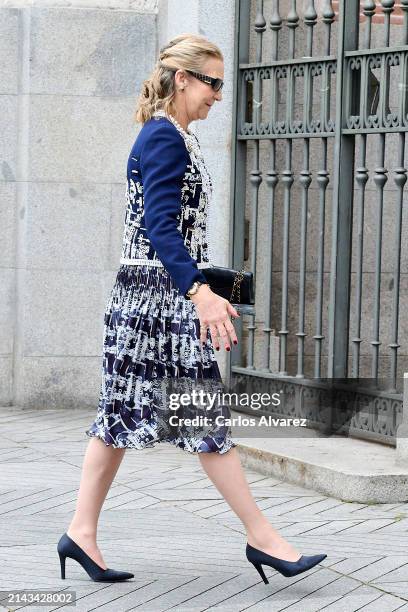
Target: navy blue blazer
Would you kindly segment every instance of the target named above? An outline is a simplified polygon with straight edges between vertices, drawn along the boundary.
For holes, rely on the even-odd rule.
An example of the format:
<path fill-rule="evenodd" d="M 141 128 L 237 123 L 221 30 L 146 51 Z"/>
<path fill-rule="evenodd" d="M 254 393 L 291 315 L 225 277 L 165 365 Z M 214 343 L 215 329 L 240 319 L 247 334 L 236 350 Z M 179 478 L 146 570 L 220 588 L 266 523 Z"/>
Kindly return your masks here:
<path fill-rule="evenodd" d="M 184 296 L 195 280 L 206 282 L 206 278 L 197 265 L 205 267 L 209 262 L 207 231 L 207 198 L 203 190 L 203 182 L 198 161 L 193 151 L 187 149 L 186 142 L 174 124 L 166 117 L 152 117 L 142 127 L 131 150 L 128 161 L 126 194 L 127 204 L 124 226 L 123 245 L 121 256 L 121 262 L 136 260 L 140 263 L 164 265 L 180 291 Z"/>

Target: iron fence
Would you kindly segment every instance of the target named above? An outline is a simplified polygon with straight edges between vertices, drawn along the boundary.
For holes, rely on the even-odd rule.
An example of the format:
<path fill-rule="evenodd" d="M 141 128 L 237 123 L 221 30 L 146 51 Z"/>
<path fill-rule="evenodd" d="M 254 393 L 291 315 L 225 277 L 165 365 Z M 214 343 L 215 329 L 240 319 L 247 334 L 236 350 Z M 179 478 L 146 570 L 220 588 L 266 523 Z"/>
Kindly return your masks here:
<path fill-rule="evenodd" d="M 236 69 L 233 163 L 233 194 L 231 244 L 231 265 L 252 270 L 255 276 L 257 302 L 238 325 L 239 343 L 231 358 L 230 377 L 241 384 L 283 393 L 284 401 L 272 414 L 307 416 L 310 424 L 328 431 L 347 432 L 393 445 L 402 413 L 403 372 L 408 369 L 408 313 L 405 307 L 408 283 L 407 227 L 404 207 L 407 170 L 405 162 L 406 132 L 408 128 L 408 2 L 343 0 L 337 3 L 327 1 L 237 0 Z"/>

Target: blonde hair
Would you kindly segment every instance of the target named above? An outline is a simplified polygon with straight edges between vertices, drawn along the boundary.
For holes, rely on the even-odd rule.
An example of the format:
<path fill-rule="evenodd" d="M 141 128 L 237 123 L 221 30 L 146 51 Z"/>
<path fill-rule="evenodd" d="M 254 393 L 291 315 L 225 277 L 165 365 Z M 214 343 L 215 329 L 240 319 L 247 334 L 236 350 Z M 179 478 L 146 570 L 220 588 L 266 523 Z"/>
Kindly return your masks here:
<path fill-rule="evenodd" d="M 149 78 L 143 81 L 142 88 L 134 115 L 135 122 L 143 123 L 150 119 L 156 110 L 163 110 L 167 114 L 172 113 L 175 94 L 175 73 L 177 69 L 187 69 L 202 72 L 204 63 L 210 58 L 224 59 L 221 51 L 218 46 L 207 40 L 204 36 L 192 34 L 180 34 L 174 38 L 165 46 L 161 48 L 159 58 Z"/>

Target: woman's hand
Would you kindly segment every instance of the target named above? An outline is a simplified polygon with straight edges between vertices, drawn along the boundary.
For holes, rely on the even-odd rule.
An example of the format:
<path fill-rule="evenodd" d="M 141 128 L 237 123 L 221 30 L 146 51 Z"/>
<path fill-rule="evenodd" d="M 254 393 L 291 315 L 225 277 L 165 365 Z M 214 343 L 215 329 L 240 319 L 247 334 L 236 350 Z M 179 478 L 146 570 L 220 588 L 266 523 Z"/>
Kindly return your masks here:
<path fill-rule="evenodd" d="M 230 350 L 231 340 L 235 345 L 238 342 L 234 327 L 230 320 L 229 315 L 236 317 L 240 316 L 236 309 L 232 305 L 229 301 L 213 292 L 207 283 L 199 286 L 198 290 L 190 299 L 195 304 L 200 324 L 200 340 L 203 344 L 207 338 L 207 328 L 209 327 L 212 340 L 215 348 L 219 351 L 219 337 L 224 344 L 226 350 Z"/>

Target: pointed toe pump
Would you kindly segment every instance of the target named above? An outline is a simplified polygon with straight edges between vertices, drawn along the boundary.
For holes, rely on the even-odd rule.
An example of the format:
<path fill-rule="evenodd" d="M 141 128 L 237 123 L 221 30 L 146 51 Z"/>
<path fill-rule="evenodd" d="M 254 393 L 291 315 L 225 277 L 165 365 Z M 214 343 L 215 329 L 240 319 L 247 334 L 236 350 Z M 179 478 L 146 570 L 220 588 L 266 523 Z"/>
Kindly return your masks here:
<path fill-rule="evenodd" d="M 58 542 L 57 549 L 59 555 L 61 567 L 61 578 L 65 580 L 65 562 L 67 557 L 74 559 L 82 566 L 92 580 L 104 582 L 114 582 L 126 580 L 135 577 L 133 573 L 122 571 L 118 571 L 110 568 L 104 569 L 97 565 L 86 553 L 81 547 L 79 547 L 65 532 Z"/>
<path fill-rule="evenodd" d="M 253 547 L 247 543 L 246 552 L 247 559 L 253 564 L 262 578 L 265 584 L 268 584 L 269 582 L 263 570 L 262 565 L 266 565 L 272 567 L 286 577 L 291 577 L 301 573 L 310 569 L 325 559 L 328 555 L 324 554 L 312 555 L 309 556 L 303 555 L 295 562 L 285 560 L 274 557 L 264 552 Z"/>

